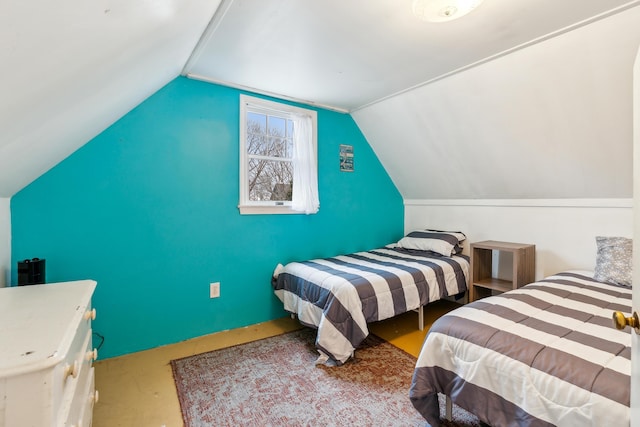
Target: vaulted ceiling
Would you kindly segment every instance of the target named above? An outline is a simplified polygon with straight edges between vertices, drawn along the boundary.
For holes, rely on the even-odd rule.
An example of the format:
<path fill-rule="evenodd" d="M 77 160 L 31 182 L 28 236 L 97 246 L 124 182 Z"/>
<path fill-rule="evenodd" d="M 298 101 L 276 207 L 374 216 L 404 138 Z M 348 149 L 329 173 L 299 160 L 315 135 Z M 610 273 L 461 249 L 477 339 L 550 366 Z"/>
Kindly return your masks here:
<path fill-rule="evenodd" d="M 419 20 L 412 13 L 412 0 L 345 1 L 341 0 L 309 1 L 276 0 L 258 1 L 236 1 L 222 3 L 213 22 L 185 68 L 185 74 L 226 84 L 239 85 L 350 111 L 448 74 L 512 49 L 556 34 L 605 16 L 633 2 L 626 0 L 521 0 L 515 1 L 487 0 L 464 18 L 444 23 L 430 23 Z"/>
<path fill-rule="evenodd" d="M 221 1 L 136 0 L 25 0 L 0 3 L 0 148 L 0 197 L 10 197 L 180 74 L 352 113 L 405 197 L 442 197 L 439 192 L 417 191 L 406 183 L 422 175 L 405 176 L 396 154 L 406 148 L 398 137 L 398 124 L 379 129 L 380 115 L 387 118 L 400 99 L 404 106 L 424 105 L 426 99 L 438 98 L 432 93 L 423 94 L 426 86 L 437 89 L 452 76 L 504 55 L 639 6 L 640 1 L 610 0 L 486 0 L 470 14 L 453 22 L 436 24 L 421 21 L 411 14 L 411 0 L 323 0 L 225 0 Z M 424 125 L 425 117 L 416 117 L 403 128 L 423 134 L 434 143 L 452 136 L 446 133 L 433 136 L 433 125 Z M 457 191 L 459 197 L 489 197 L 501 193 L 472 185 L 473 192 Z M 556 196 L 583 195 L 576 191 Z M 624 42 L 635 44 L 635 35 Z M 468 182 L 461 182 L 460 188 L 469 188 Z M 451 99 L 453 110 L 460 107 Z M 447 121 L 446 110 L 441 120 Z"/>

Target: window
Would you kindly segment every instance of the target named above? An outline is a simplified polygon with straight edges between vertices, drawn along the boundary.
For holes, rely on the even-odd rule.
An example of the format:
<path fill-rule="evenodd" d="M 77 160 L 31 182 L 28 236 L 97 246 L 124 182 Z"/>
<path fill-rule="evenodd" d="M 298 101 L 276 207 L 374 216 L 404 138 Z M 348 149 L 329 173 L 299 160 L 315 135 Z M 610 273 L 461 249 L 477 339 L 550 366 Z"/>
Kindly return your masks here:
<path fill-rule="evenodd" d="M 316 213 L 319 207 L 317 185 L 317 139 L 316 135 L 317 115 L 314 111 L 243 95 L 240 98 L 240 198 L 239 207 L 241 214 L 296 213 Z"/>

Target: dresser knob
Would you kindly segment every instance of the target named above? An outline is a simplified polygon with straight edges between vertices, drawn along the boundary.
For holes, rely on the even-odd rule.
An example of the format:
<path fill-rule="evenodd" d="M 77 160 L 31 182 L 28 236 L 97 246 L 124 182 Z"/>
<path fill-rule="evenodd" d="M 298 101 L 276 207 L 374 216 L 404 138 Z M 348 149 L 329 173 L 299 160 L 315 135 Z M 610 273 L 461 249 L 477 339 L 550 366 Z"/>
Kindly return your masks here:
<path fill-rule="evenodd" d="M 92 392 L 91 399 L 92 399 L 94 404 L 97 404 L 99 400 L 99 394 L 98 390 L 95 390 L 93 394 Z"/>
<path fill-rule="evenodd" d="M 73 365 L 69 365 L 69 364 L 65 365 L 64 370 L 63 377 L 65 381 L 70 375 L 71 377 L 76 378 L 78 374 L 79 369 L 78 368 L 78 362 L 74 361 Z"/>
<path fill-rule="evenodd" d="M 87 361 L 93 361 L 97 360 L 98 356 L 98 352 L 96 348 L 95 347 L 92 351 L 88 351 L 85 356 Z"/>
<path fill-rule="evenodd" d="M 95 320 L 96 316 L 96 310 L 94 307 L 94 309 L 86 311 L 84 316 L 85 320 Z"/>

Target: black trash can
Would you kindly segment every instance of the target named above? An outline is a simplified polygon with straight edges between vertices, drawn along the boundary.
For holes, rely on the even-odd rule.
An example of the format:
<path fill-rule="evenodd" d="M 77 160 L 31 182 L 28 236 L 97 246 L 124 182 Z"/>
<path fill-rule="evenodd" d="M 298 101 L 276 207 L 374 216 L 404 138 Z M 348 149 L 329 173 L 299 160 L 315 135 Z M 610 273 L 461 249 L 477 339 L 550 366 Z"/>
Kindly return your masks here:
<path fill-rule="evenodd" d="M 45 270 L 45 259 L 34 258 L 30 260 L 28 259 L 18 262 L 18 286 L 26 285 L 44 284 L 46 279 Z"/>

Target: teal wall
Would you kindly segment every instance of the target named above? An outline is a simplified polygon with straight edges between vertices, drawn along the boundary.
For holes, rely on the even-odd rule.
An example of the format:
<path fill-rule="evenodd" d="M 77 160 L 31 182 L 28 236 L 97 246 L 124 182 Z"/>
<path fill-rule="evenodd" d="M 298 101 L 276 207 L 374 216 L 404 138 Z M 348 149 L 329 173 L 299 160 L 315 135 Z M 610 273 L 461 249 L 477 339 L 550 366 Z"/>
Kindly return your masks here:
<path fill-rule="evenodd" d="M 350 115 L 318 109 L 318 151 L 320 210 L 317 215 L 240 215 L 237 208 L 239 189 L 239 90 L 178 77 L 11 199 L 12 231 L 12 265 L 25 258 L 46 258 L 47 283 L 91 278 L 99 282 L 93 301 L 98 313 L 93 329 L 105 337 L 100 358 L 117 356 L 223 330 L 246 326 L 287 315 L 271 290 L 270 277 L 276 264 L 378 247 L 402 237 L 404 211 L 402 198 Z M 339 144 L 354 145 L 355 173 L 339 171 Z M 221 281 L 221 298 L 209 299 L 209 282 Z"/>

